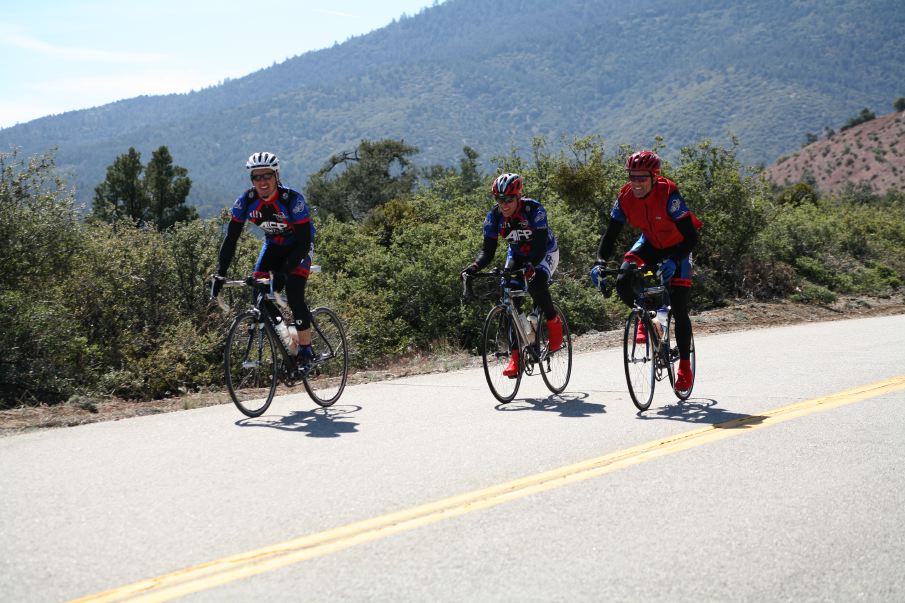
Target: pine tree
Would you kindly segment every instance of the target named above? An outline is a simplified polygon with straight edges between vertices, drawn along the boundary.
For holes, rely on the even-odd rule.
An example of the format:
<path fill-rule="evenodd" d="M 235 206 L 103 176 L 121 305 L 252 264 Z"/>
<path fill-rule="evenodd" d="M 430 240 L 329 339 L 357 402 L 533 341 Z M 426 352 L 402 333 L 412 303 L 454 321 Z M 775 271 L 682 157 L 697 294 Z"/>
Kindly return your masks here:
<path fill-rule="evenodd" d="M 153 153 L 145 171 L 144 186 L 148 205 L 145 218 L 154 222 L 159 230 L 166 230 L 178 222 L 188 221 L 198 218 L 197 210 L 193 207 L 184 205 L 191 187 L 191 181 L 187 176 L 187 170 L 182 167 L 173 165 L 171 154 L 166 146 L 162 146 Z"/>
<path fill-rule="evenodd" d="M 376 142 L 362 140 L 355 152 L 346 152 L 332 156 L 318 172 L 310 177 L 304 192 L 311 203 L 342 220 L 362 221 L 369 211 L 382 205 L 388 201 L 411 193 L 417 180 L 418 171 L 408 158 L 418 152 L 418 148 L 395 140 L 385 139 Z M 329 180 L 330 172 L 339 166 L 345 167 L 339 175 Z"/>
<path fill-rule="evenodd" d="M 102 221 L 109 222 L 114 222 L 121 219 L 129 219 L 135 222 L 141 221 L 147 204 L 144 188 L 141 178 L 143 167 L 141 163 L 141 155 L 134 147 L 130 147 L 127 153 L 116 157 L 112 165 L 107 167 L 106 179 L 95 188 L 95 197 L 93 203 L 93 216 Z"/>
<path fill-rule="evenodd" d="M 126 219 L 136 224 L 154 223 L 159 230 L 168 229 L 176 223 L 198 219 L 197 209 L 184 204 L 192 185 L 185 168 L 173 165 L 172 157 L 166 145 L 155 150 L 146 168 L 141 164 L 141 154 L 131 147 L 127 153 L 117 157 L 112 165 L 108 166 L 106 180 L 96 187 L 92 213 L 94 217 L 102 221 L 109 222 Z"/>

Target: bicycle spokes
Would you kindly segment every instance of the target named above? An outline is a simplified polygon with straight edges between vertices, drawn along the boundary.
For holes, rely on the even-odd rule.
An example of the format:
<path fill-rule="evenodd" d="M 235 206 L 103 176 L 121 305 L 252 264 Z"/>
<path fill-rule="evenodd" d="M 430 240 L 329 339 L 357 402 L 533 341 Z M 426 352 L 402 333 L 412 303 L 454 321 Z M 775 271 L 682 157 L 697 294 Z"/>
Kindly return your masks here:
<path fill-rule="evenodd" d="M 572 358 L 572 344 L 567 320 L 559 306 L 554 303 L 554 307 L 561 322 L 562 334 L 562 343 L 560 348 L 553 352 L 549 352 L 549 336 L 547 324 L 544 320 L 540 322 L 538 330 L 539 346 L 541 350 L 539 363 L 542 377 L 549 390 L 554 393 L 561 393 L 568 384 L 571 372 Z"/>
<path fill-rule="evenodd" d="M 321 406 L 330 406 L 338 400 L 343 391 L 347 381 L 349 352 L 345 332 L 341 322 L 334 312 L 326 308 L 317 308 L 312 313 L 312 349 L 315 355 L 303 376 L 305 388 L 314 401 Z"/>
<path fill-rule="evenodd" d="M 276 389 L 279 363 L 273 338 L 261 322 L 255 313 L 249 312 L 237 317 L 230 330 L 224 355 L 225 376 L 228 390 L 232 399 L 241 412 L 252 417 L 258 416 L 264 412 L 271 403 Z"/>
<path fill-rule="evenodd" d="M 625 373 L 629 393 L 634 403 L 639 410 L 646 410 L 650 405 L 653 396 L 656 376 L 656 361 L 654 355 L 654 349 L 650 335 L 642 340 L 637 336 L 639 328 L 643 323 L 641 311 L 633 311 L 629 316 L 624 333 L 623 356 Z"/>
<path fill-rule="evenodd" d="M 482 358 L 486 381 L 493 395 L 501 402 L 511 401 L 515 397 L 524 371 L 525 359 L 521 360 L 516 374 L 510 378 L 502 373 L 511 360 L 510 343 L 511 339 L 509 319 L 506 308 L 502 306 L 496 306 L 490 312 L 485 320 L 482 337 Z"/>

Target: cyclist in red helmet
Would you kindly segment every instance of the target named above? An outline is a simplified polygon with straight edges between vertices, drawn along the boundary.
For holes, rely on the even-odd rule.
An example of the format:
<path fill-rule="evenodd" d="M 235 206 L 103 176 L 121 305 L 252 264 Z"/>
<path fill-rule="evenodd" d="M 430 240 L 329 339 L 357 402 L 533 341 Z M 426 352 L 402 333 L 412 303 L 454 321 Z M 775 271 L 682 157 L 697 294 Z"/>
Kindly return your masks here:
<path fill-rule="evenodd" d="M 625 163 L 629 180 L 621 189 L 611 211 L 609 224 L 599 243 L 595 267 L 604 265 L 613 252 L 616 241 L 626 222 L 641 231 L 641 236 L 623 258 L 623 270 L 631 261 L 642 267 L 647 264 L 661 262 L 661 278 L 668 287 L 675 324 L 675 337 L 680 353 L 680 362 L 675 386 L 677 390 L 689 390 L 694 378 L 690 363 L 690 351 L 692 328 L 688 313 L 692 280 L 692 252 L 698 241 L 698 233 L 701 223 L 689 210 L 675 183 L 660 174 L 661 160 L 654 151 L 644 150 L 632 154 Z M 621 271 L 616 280 L 616 291 L 625 304 L 632 307 L 634 299 L 632 284 Z M 647 339 L 642 327 L 636 336 L 640 343 Z M 604 289 L 603 282 L 595 279 L 597 285 Z"/>
<path fill-rule="evenodd" d="M 506 269 L 525 268 L 529 294 L 546 318 L 549 338 L 549 352 L 559 350 L 563 344 L 563 327 L 560 316 L 556 312 L 549 289 L 550 282 L 559 262 L 559 250 L 556 238 L 548 225 L 546 210 L 537 200 L 522 197 L 522 177 L 513 173 L 504 173 L 497 177 L 490 190 L 496 203 L 486 216 L 483 228 L 483 247 L 476 259 L 462 273 L 472 275 L 490 263 L 496 252 L 499 239 L 502 238 L 508 242 Z M 513 348 L 509 363 L 502 375 L 513 378 L 517 376 L 519 364 L 519 349 Z"/>

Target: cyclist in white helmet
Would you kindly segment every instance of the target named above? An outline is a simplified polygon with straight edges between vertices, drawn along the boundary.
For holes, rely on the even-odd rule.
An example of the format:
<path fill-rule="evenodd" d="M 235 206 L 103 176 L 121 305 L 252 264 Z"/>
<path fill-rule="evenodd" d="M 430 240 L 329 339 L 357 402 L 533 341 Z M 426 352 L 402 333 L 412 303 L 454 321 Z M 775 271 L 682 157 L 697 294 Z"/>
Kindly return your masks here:
<path fill-rule="evenodd" d="M 212 285 L 211 296 L 216 297 L 222 287 L 240 235 L 246 221 L 250 221 L 264 230 L 264 242 L 254 268 L 254 278 L 265 278 L 272 272 L 275 291 L 285 289 L 298 334 L 298 364 L 301 368 L 310 361 L 313 355 L 311 345 L 311 315 L 305 300 L 305 290 L 311 267 L 315 230 L 308 207 L 302 193 L 282 185 L 279 174 L 279 158 L 273 153 L 264 151 L 252 154 L 244 164 L 250 175 L 252 187 L 239 196 L 233 205 L 226 235 L 220 249 L 217 276 Z"/>

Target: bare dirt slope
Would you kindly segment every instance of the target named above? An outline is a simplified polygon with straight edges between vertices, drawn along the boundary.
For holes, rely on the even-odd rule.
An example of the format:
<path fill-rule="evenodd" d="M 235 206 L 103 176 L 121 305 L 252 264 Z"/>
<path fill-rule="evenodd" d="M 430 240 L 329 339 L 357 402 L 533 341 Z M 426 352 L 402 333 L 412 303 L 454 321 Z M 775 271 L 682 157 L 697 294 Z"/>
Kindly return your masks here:
<path fill-rule="evenodd" d="M 902 190 L 905 179 L 905 112 L 898 112 L 876 118 L 810 144 L 793 154 L 780 159 L 766 170 L 766 178 L 779 185 L 786 186 L 813 178 L 822 194 L 831 194 L 839 192 L 849 185 L 867 184 L 875 194 L 883 194 L 890 190 Z"/>
<path fill-rule="evenodd" d="M 765 303 L 761 302 L 741 302 L 728 307 L 701 313 L 692 317 L 696 335 L 769 327 L 796 323 L 835 320 L 884 315 L 905 314 L 905 296 L 899 294 L 889 299 L 842 298 L 831 307 L 795 304 L 788 302 Z M 144 402 L 116 400 L 81 406 L 74 404 L 19 408 L 0 412 L 0 436 L 17 434 L 32 430 L 53 428 L 181 410 L 231 402 L 225 392 L 206 392 L 173 399 Z M 463 368 L 480 366 L 480 359 L 464 353 L 448 354 L 425 357 L 412 357 L 377 370 L 357 373 L 350 377 L 350 384 L 397 378 L 417 374 L 448 371 Z M 622 330 L 589 333 L 574 339 L 574 350 L 579 353 L 621 345 Z"/>

